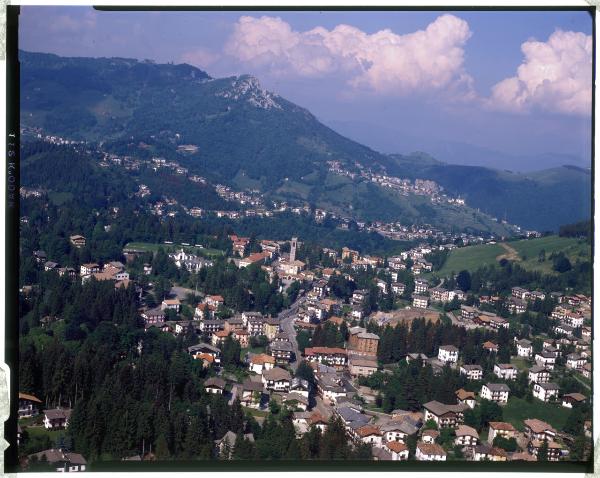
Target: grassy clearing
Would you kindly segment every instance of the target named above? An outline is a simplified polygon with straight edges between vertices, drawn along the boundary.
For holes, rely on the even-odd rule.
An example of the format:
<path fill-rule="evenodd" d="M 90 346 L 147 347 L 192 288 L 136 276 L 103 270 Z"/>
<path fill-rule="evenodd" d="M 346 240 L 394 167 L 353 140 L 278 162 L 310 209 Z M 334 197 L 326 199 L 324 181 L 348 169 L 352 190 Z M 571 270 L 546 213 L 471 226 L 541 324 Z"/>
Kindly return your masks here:
<path fill-rule="evenodd" d="M 503 413 L 504 421 L 509 422 L 519 430 L 524 430 L 523 420 L 530 418 L 536 418 L 548 423 L 558 430 L 563 429 L 568 417 L 570 413 L 570 409 L 562 407 L 560 404 L 551 404 L 535 399 L 530 403 L 523 399 L 515 397 L 510 397 L 507 405 L 503 407 Z"/>
<path fill-rule="evenodd" d="M 511 248 L 515 250 L 519 257 L 515 259 L 524 268 L 530 270 L 538 270 L 544 273 L 555 273 L 552 269 L 552 261 L 547 259 L 543 262 L 538 261 L 539 253 L 544 250 L 547 258 L 554 252 L 563 251 L 573 263 L 577 260 L 589 259 L 591 255 L 590 246 L 584 242 L 574 238 L 565 238 L 554 235 L 545 237 L 505 243 Z M 443 268 L 435 274 L 442 276 L 448 275 L 452 272 L 457 273 L 463 269 L 473 271 L 486 264 L 496 264 L 498 256 L 507 255 L 507 250 L 499 244 L 484 244 L 455 249 L 450 253 Z"/>
<path fill-rule="evenodd" d="M 568 238 L 556 236 L 549 236 L 535 239 L 515 241 L 508 244 L 518 252 L 520 259 L 520 264 L 525 268 L 529 270 L 538 270 L 544 273 L 555 273 L 552 269 L 552 261 L 548 259 L 542 262 L 538 261 L 539 254 L 543 249 L 547 258 L 554 252 L 564 252 L 573 263 L 578 260 L 589 259 L 591 256 L 591 247 L 583 241 L 573 238 Z"/>
<path fill-rule="evenodd" d="M 185 246 L 178 244 L 163 244 L 157 243 L 135 242 L 131 242 L 126 244 L 125 248 L 130 248 L 150 252 L 155 252 L 162 247 L 167 252 L 174 252 L 183 248 L 186 252 L 209 257 L 216 257 L 224 255 L 224 251 L 218 249 L 208 248 L 201 248 L 193 246 Z"/>
<path fill-rule="evenodd" d="M 474 271 L 485 264 L 497 264 L 496 257 L 506 252 L 499 244 L 483 244 L 481 245 L 469 246 L 451 251 L 443 267 L 436 274 L 443 276 L 448 275 L 452 272 L 457 273 L 462 270 Z"/>
<path fill-rule="evenodd" d="M 266 417 L 269 413 L 269 412 L 248 407 L 242 406 L 242 409 L 246 412 L 247 412 L 256 417 Z"/>
<path fill-rule="evenodd" d="M 27 432 L 30 437 L 43 436 L 48 436 L 53 444 L 57 442 L 57 439 L 61 436 L 66 436 L 66 430 L 46 430 L 43 426 L 37 427 L 33 427 L 29 426 L 31 427 L 27 427 Z"/>
<path fill-rule="evenodd" d="M 510 363 L 516 367 L 519 371 L 519 372 L 525 370 L 529 369 L 531 366 L 530 361 L 529 361 L 523 357 L 512 357 Z"/>
<path fill-rule="evenodd" d="M 242 348 L 240 352 L 240 358 L 243 360 L 246 354 L 247 353 L 259 354 L 265 352 L 265 347 L 250 347 L 248 348 Z"/>

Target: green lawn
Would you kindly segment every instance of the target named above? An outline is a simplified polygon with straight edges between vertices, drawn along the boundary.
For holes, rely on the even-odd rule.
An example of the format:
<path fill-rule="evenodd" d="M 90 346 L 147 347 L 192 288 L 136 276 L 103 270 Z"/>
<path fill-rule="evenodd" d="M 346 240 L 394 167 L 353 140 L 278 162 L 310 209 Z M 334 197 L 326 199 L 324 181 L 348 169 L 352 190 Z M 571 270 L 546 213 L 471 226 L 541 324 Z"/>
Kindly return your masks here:
<path fill-rule="evenodd" d="M 466 270 L 473 271 L 485 264 L 495 264 L 497 256 L 505 253 L 505 250 L 498 244 L 481 244 L 483 245 L 468 246 L 451 251 L 444 265 L 436 274 L 440 276 L 448 275 L 452 272 L 457 273 L 462 270 Z"/>
<path fill-rule="evenodd" d="M 61 436 L 66 436 L 66 430 L 52 430 L 54 431 L 47 430 L 42 426 L 40 427 L 27 427 L 27 431 L 30 437 L 41 436 L 48 436 L 53 444 L 56 443 L 57 439 Z"/>
<path fill-rule="evenodd" d="M 265 347 L 250 347 L 248 348 L 242 348 L 240 352 L 240 358 L 243 360 L 245 356 L 248 352 L 256 354 L 264 353 L 265 351 Z"/>
<path fill-rule="evenodd" d="M 266 417 L 269 413 L 268 411 L 260 410 L 248 407 L 242 406 L 242 409 L 246 412 L 247 412 L 256 417 Z"/>
<path fill-rule="evenodd" d="M 521 258 L 520 264 L 525 268 L 529 270 L 538 270 L 544 273 L 555 273 L 552 269 L 553 263 L 548 258 L 551 253 L 561 251 L 565 253 L 573 263 L 577 260 L 589 259 L 591 256 L 591 249 L 588 244 L 575 238 L 570 238 L 554 236 L 545 237 L 527 240 L 522 240 L 508 243 L 508 245 L 516 250 Z M 542 250 L 545 250 L 546 260 L 541 263 L 538 259 L 539 255 Z"/>
<path fill-rule="evenodd" d="M 582 241 L 574 238 L 565 238 L 554 235 L 545 237 L 511 242 L 505 244 L 516 250 L 520 257 L 519 264 L 527 270 L 538 270 L 544 273 L 553 273 L 551 259 L 543 262 L 538 262 L 539 253 L 544 250 L 548 259 L 552 252 L 563 251 L 569 258 L 573 262 L 591 257 L 591 250 L 589 245 Z M 468 246 L 451 251 L 444 265 L 440 271 L 433 271 L 440 276 L 444 276 L 453 272 L 457 273 L 464 269 L 472 272 L 485 264 L 495 264 L 497 257 L 508 253 L 500 244 L 484 244 L 482 245 Z"/>
<path fill-rule="evenodd" d="M 167 252 L 174 252 L 183 248 L 187 252 L 204 256 L 213 257 L 224 255 L 224 251 L 218 249 L 208 248 L 200 248 L 192 246 L 183 246 L 179 244 L 163 244 L 157 243 L 135 242 L 131 242 L 126 244 L 125 248 L 130 248 L 150 252 L 156 252 L 161 247 Z"/>
<path fill-rule="evenodd" d="M 528 360 L 523 357 L 518 357 L 514 356 L 516 357 L 512 357 L 510 363 L 516 367 L 519 371 L 520 372 L 529 369 L 531 366 L 530 361 Z"/>
<path fill-rule="evenodd" d="M 523 420 L 530 418 L 536 418 L 548 423 L 558 430 L 563 429 L 571 410 L 563 407 L 559 404 L 551 404 L 543 402 L 537 399 L 533 399 L 531 403 L 516 397 L 510 397 L 508 403 L 503 408 L 503 413 L 504 421 L 509 422 L 519 430 L 523 430 Z"/>

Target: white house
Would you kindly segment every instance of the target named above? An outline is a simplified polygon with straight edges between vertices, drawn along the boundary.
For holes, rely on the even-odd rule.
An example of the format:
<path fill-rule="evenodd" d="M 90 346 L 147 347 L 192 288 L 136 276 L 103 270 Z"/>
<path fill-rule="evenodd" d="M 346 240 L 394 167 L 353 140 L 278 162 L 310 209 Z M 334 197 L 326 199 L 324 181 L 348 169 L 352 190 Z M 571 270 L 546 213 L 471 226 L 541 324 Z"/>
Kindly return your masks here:
<path fill-rule="evenodd" d="M 529 358 L 532 356 L 533 350 L 532 342 L 526 339 L 522 339 L 516 342 L 517 348 L 517 355 L 520 357 L 524 357 Z"/>
<path fill-rule="evenodd" d="M 483 368 L 477 364 L 472 365 L 462 365 L 460 368 L 460 374 L 466 375 L 469 380 L 481 380 L 483 376 Z"/>
<path fill-rule="evenodd" d="M 440 445 L 433 443 L 418 442 L 417 444 L 415 456 L 418 461 L 446 461 L 447 456 L 445 451 Z"/>
<path fill-rule="evenodd" d="M 505 404 L 508 400 L 510 389 L 506 384 L 501 383 L 497 384 L 493 383 L 488 383 L 483 385 L 480 394 L 482 398 L 496 402 L 500 404 Z"/>
<path fill-rule="evenodd" d="M 494 364 L 494 374 L 498 377 L 502 379 L 509 380 L 514 380 L 517 378 L 518 372 L 517 368 L 511 364 Z"/>
<path fill-rule="evenodd" d="M 533 396 L 547 403 L 552 397 L 558 397 L 559 391 L 559 386 L 554 383 L 535 383 L 533 389 Z"/>
<path fill-rule="evenodd" d="M 438 358 L 441 362 L 448 363 L 456 363 L 458 360 L 458 356 L 459 352 L 458 348 L 452 345 L 443 345 L 439 347 L 438 354 Z"/>
<path fill-rule="evenodd" d="M 533 365 L 529 370 L 528 374 L 528 378 L 529 382 L 540 383 L 545 383 L 549 382 L 550 376 L 550 371 L 546 367 L 539 365 Z"/>

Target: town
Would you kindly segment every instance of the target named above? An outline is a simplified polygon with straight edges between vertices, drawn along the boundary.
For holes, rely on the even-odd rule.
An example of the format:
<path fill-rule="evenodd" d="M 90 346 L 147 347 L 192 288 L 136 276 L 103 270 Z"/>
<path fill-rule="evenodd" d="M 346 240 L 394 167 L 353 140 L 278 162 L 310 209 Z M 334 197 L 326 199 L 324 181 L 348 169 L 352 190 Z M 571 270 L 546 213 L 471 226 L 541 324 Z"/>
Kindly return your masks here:
<path fill-rule="evenodd" d="M 488 282 L 483 293 L 474 293 L 467 270 L 454 277 L 436 279 L 429 257 L 444 246 L 421 245 L 390 258 L 364 255 L 347 247 L 337 250 L 325 247 L 312 254 L 298 238 L 282 241 L 263 239 L 251 245 L 251 238 L 230 234 L 231 254 L 223 260 L 236 270 L 263 274 L 268 282 L 291 299 L 288 305 L 275 314 L 239 309 L 227 288 L 213 294 L 178 286 L 157 292 L 157 254 L 129 248 L 123 252 L 123 261 L 84 263 L 77 269 L 53 262 L 43 250 L 34 251 L 33 258 L 49 281 L 63 277 L 80 284 L 111 283 L 114 290 L 133 289 L 144 330 L 186 339 L 186 353 L 205 370 L 204 393 L 222 395 L 230 406 L 238 405 L 260 424 L 267 417 L 288 411 L 296 438 L 340 426 L 349 446 L 368 446 L 370 460 L 390 460 L 557 461 L 589 454 L 591 354 L 591 297 L 560 290 L 545 291 L 514 285 L 507 290 Z M 50 431 L 69 429 L 72 410 L 63 399 L 38 398 L 32 389 L 19 393 L 20 435 L 41 426 Z M 187 252 L 187 246 L 168 244 L 175 251 L 161 257 L 174 266 L 199 277 L 219 266 L 212 260 Z M 84 471 L 87 461 L 82 455 L 54 447 L 29 454 L 29 460 L 39 461 L 43 455 L 59 471 Z M 214 441 L 211 456 L 222 459 L 235 458 L 240 430 L 228 430 Z M 424 403 L 404 389 L 408 380 L 426 381 L 425 388 L 441 380 L 456 389 L 424 392 Z M 58 316 L 41 317 L 40 328 L 48 330 L 65 320 Z M 68 240 L 74 249 L 84 248 L 87 238 L 74 233 Z M 147 460 L 157 457 L 148 449 L 122 459 Z M 27 302 L 40 285 L 30 284 L 20 290 Z M 142 335 L 136 346 L 137 355 L 143 356 L 146 342 Z M 250 450 L 255 437 L 249 432 L 242 437 Z M 561 425 L 547 423 L 555 414 Z M 541 326 L 532 320 L 532 315 L 545 323 Z"/>

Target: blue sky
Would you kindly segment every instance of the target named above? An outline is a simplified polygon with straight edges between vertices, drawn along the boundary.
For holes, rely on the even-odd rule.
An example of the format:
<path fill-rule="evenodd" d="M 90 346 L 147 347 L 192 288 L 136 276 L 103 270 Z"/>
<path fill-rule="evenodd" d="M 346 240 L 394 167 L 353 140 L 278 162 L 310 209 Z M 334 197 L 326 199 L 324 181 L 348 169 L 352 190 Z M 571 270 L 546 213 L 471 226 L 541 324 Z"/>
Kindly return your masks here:
<path fill-rule="evenodd" d="M 89 7 L 21 7 L 20 48 L 69 56 L 115 56 L 192 63 L 216 77 L 247 73 L 258 76 L 263 86 L 311 110 L 318 118 L 344 134 L 385 152 L 430 151 L 442 159 L 460 163 L 460 155 L 476 154 L 472 162 L 504 168 L 495 151 L 521 157 L 524 170 L 552 166 L 551 161 L 523 157 L 547 153 L 570 155 L 557 161 L 590 166 L 591 119 L 591 47 L 592 19 L 587 12 L 266 12 L 97 12 Z"/>

